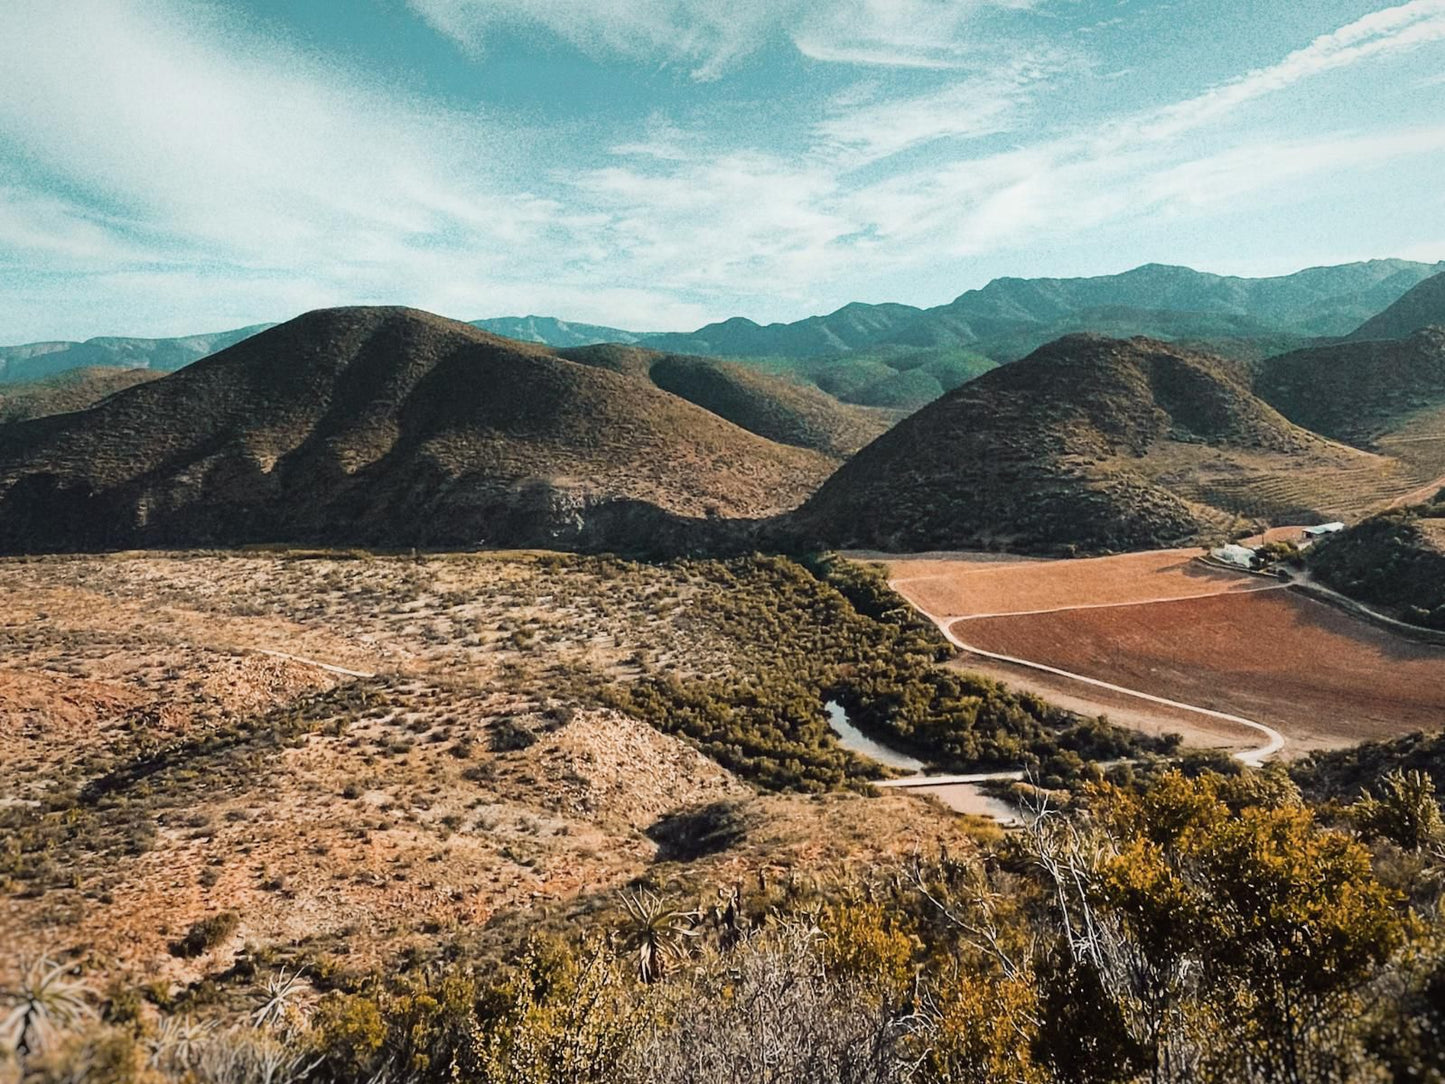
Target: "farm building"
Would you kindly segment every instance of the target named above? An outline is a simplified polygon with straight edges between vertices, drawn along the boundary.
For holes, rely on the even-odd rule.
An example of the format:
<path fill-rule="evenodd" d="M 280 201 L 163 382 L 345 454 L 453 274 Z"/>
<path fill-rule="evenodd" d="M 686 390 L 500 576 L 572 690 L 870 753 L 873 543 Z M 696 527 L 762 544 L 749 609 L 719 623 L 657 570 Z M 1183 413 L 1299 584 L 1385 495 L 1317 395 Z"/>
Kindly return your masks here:
<path fill-rule="evenodd" d="M 1255 562 L 1255 551 L 1248 547 L 1232 543 L 1217 548 L 1211 551 L 1211 556 L 1221 562 L 1245 569 L 1253 569 Z"/>
<path fill-rule="evenodd" d="M 1316 539 L 1332 533 L 1336 533 L 1343 530 L 1345 526 L 1343 522 L 1332 522 L 1304 528 L 1304 536 L 1308 539 Z"/>

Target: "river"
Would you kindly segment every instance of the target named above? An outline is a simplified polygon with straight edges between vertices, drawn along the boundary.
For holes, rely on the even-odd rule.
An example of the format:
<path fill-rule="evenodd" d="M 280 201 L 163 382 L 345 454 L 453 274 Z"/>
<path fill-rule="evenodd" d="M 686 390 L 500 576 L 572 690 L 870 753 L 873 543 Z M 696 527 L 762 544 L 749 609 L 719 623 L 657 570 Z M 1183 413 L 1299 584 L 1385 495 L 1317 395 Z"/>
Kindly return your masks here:
<path fill-rule="evenodd" d="M 926 783 L 928 776 L 924 762 L 867 737 L 851 722 L 843 705 L 831 700 L 824 704 L 830 726 L 843 748 L 892 768 L 914 774 L 906 779 L 894 781 L 893 785 L 909 791 L 933 794 L 948 807 L 961 813 L 990 818 L 1004 825 L 1018 825 L 1020 813 L 1015 806 L 984 792 L 978 783 L 951 782 L 935 784 Z M 1013 778 L 1015 773 L 998 773 L 997 778 Z"/>

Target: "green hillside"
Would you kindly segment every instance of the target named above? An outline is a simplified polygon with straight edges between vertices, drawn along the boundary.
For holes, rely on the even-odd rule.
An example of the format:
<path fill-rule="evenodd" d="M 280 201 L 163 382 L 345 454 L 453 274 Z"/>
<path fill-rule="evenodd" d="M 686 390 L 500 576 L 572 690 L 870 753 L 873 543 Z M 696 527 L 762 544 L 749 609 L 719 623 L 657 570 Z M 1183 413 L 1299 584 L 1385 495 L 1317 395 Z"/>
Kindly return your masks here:
<path fill-rule="evenodd" d="M 1428 502 L 1382 512 L 1310 548 L 1307 565 L 1319 580 L 1342 593 L 1387 610 L 1404 621 L 1445 631 L 1445 489 Z"/>

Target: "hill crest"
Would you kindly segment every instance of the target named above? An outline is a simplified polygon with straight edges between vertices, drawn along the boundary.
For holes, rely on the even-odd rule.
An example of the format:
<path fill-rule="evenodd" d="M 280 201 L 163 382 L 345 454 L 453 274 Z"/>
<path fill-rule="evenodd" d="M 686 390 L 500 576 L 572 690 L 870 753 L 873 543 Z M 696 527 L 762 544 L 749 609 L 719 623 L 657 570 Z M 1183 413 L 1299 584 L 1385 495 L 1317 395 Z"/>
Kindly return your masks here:
<path fill-rule="evenodd" d="M 388 308 L 318 309 L 155 382 L 121 392 L 80 414 L 43 418 L 0 428 L 0 549 L 28 549 L 329 540 L 376 545 L 575 544 L 602 531 L 601 517 L 747 517 L 773 514 L 804 498 L 836 465 L 824 454 L 772 442 L 632 375 L 581 364 L 542 346 L 521 344 L 419 310 Z"/>
<path fill-rule="evenodd" d="M 832 545 L 904 550 L 1002 547 L 1049 552 L 1122 550 L 1180 544 L 1236 529 L 1255 518 L 1284 520 L 1338 513 L 1354 492 L 1352 472 L 1391 475 L 1391 463 L 1303 431 L 1251 393 L 1243 373 L 1226 361 L 1154 340 L 1075 335 L 1047 345 L 1021 361 L 985 374 L 905 419 L 847 463 L 791 518 L 805 538 Z"/>
<path fill-rule="evenodd" d="M 1429 326 L 1445 327 L 1445 271 L 1418 284 L 1382 312 L 1368 320 L 1347 337 L 1351 341 L 1405 338 Z"/>

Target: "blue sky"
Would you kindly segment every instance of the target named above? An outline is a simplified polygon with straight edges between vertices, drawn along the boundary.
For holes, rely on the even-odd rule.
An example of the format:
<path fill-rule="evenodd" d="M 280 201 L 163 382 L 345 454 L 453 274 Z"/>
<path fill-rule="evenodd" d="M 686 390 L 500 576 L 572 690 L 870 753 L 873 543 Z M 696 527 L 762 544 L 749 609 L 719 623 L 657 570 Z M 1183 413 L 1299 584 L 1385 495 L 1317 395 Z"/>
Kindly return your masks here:
<path fill-rule="evenodd" d="M 536 312 L 644 330 L 685 329 L 727 315 L 790 320 L 856 300 L 939 304 L 998 275 L 1097 275 L 1155 260 L 1250 276 L 1379 256 L 1445 259 L 1445 0 L 1385 5 L 1354 0 L 255 0 L 6 0 L 0 8 L 0 343 L 112 334 L 173 335 L 283 318 L 323 304 L 408 303 L 461 318 Z"/>

